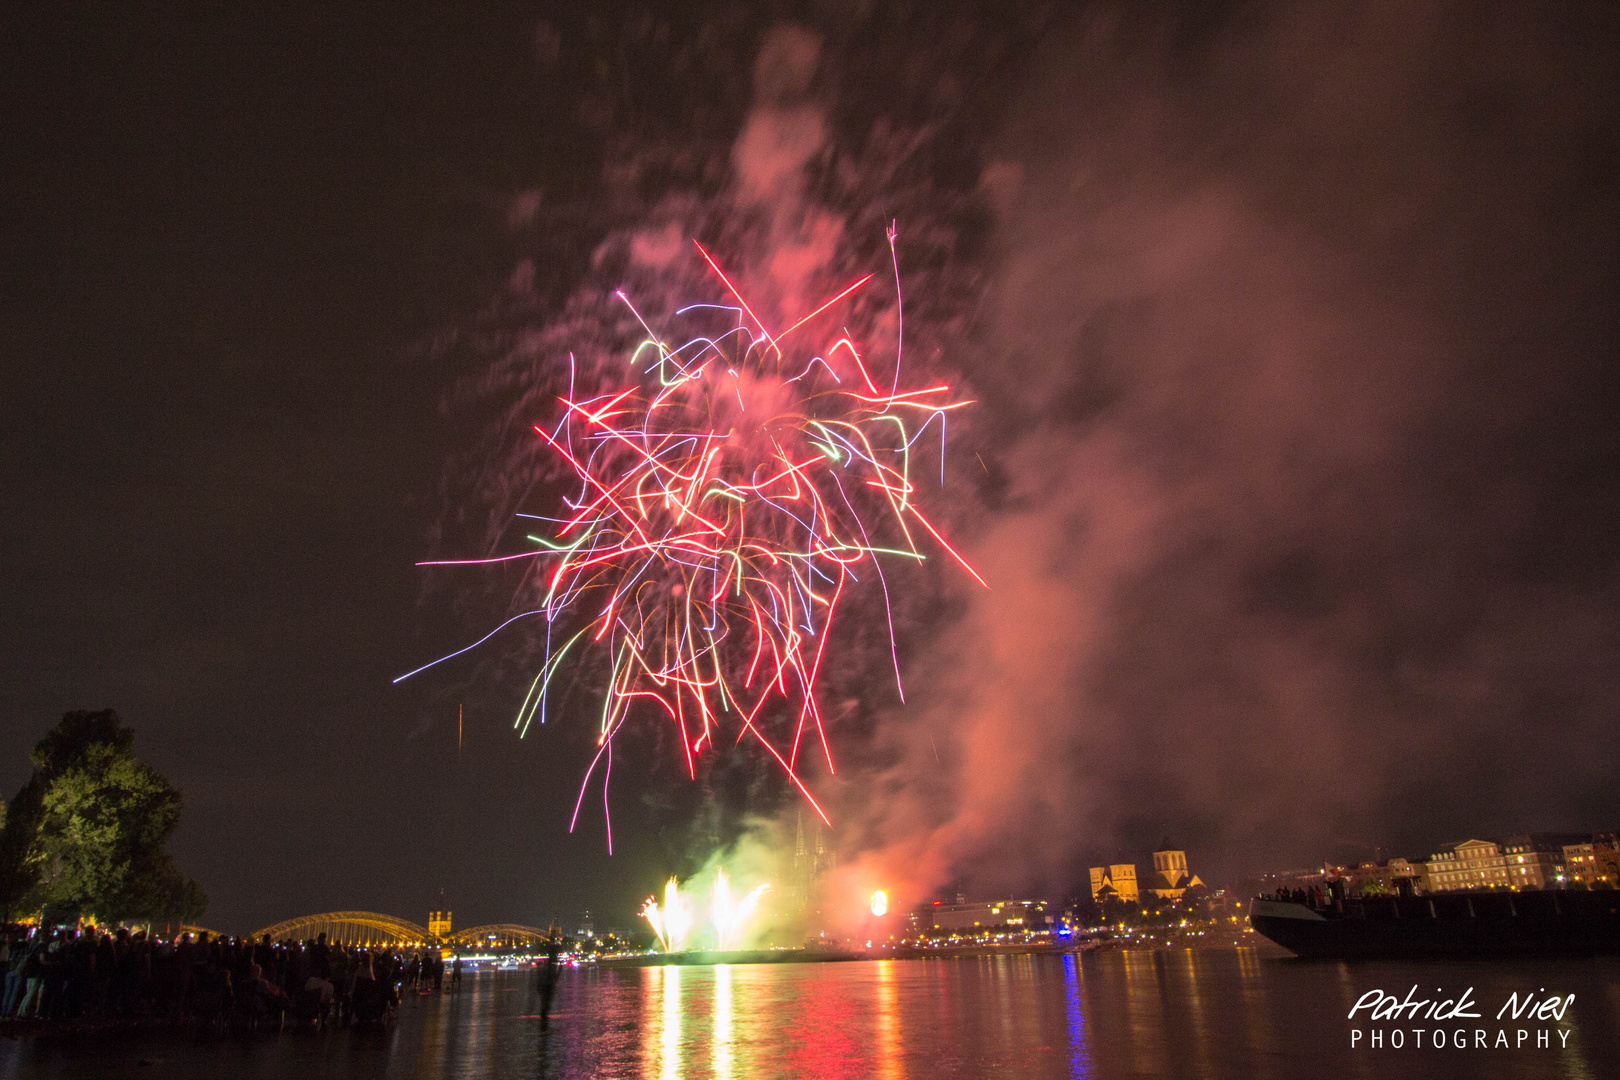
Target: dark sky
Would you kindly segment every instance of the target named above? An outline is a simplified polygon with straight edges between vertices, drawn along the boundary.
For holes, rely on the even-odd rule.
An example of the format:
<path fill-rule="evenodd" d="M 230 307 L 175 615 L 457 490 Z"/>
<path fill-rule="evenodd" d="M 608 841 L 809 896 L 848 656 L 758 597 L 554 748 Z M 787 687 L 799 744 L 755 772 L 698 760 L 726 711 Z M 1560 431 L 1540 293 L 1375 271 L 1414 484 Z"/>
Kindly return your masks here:
<path fill-rule="evenodd" d="M 375 908 L 420 919 L 441 887 L 490 918 L 538 919 L 562 846 L 536 847 L 539 823 L 557 818 L 536 796 L 534 748 L 472 717 L 458 771 L 453 700 L 425 727 L 421 700 L 388 684 L 440 640 L 418 620 L 415 560 L 425 549 L 445 438 L 435 410 L 446 385 L 409 348 L 477 307 L 510 268 L 494 210 L 520 172 L 528 182 L 559 152 L 532 76 L 533 14 L 511 20 L 413 11 L 346 13 L 151 8 L 122 18 L 97 11 L 6 16 L 4 78 L 4 400 L 4 663 L 0 773 L 9 792 L 26 773 L 26 749 L 65 709 L 115 707 L 138 732 L 138 747 L 187 794 L 177 855 L 215 898 L 209 919 L 236 930 L 312 909 Z M 599 843 L 573 845 L 591 863 Z"/>
<path fill-rule="evenodd" d="M 539 921 L 591 906 L 620 922 L 680 859 L 693 797 L 634 746 L 611 861 L 595 816 L 566 836 L 583 745 L 576 733 L 514 739 L 510 679 L 469 665 L 399 688 L 390 679 L 492 625 L 500 609 L 428 589 L 416 567 L 498 503 L 472 469 L 481 370 L 501 370 L 502 350 L 464 344 L 493 325 L 540 324 L 603 272 L 589 255 L 711 205 L 747 205 L 746 123 L 787 114 L 754 62 L 775 26 L 794 18 L 823 40 L 807 94 L 827 128 L 797 162 L 818 177 L 792 201 L 831 208 L 859 250 L 891 216 L 929 236 L 948 298 L 918 312 L 985 403 L 961 438 L 986 460 L 958 527 L 1001 578 L 987 600 L 958 597 L 956 628 L 919 627 L 918 676 L 950 668 L 907 717 L 877 705 L 849 738 L 863 767 L 835 794 L 873 858 L 929 863 L 919 890 L 1023 845 L 1047 844 L 979 880 L 1055 891 L 1086 856 L 1176 833 L 1229 871 L 1321 857 L 1337 842 L 1427 846 L 1477 830 L 1620 825 L 1616 378 L 1615 23 L 1595 7 L 1540 21 L 1506 7 L 1349 5 L 1336 17 L 1292 17 L 1282 5 L 1189 5 L 1158 17 L 1107 6 L 1085 16 L 857 5 L 643 12 L 314 5 L 270 14 L 159 4 L 125 16 L 42 7 L 2 17 L 0 161 L 0 787 L 22 782 L 28 748 L 66 709 L 115 707 L 138 732 L 137 747 L 187 795 L 176 855 L 214 899 L 205 924 L 238 931 L 302 912 L 359 907 L 421 920 L 443 889 L 460 922 Z"/>

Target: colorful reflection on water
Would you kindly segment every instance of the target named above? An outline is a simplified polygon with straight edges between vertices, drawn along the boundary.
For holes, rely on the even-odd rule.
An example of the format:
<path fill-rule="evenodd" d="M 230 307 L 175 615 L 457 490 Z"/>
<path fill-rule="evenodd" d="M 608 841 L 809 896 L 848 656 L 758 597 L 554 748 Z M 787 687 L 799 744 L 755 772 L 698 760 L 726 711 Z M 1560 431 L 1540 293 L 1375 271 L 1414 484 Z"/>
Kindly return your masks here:
<path fill-rule="evenodd" d="M 385 1033 L 335 1032 L 204 1042 L 172 1037 L 0 1040 L 0 1078 L 153 1076 L 469 1078 L 576 1077 L 746 1080 L 753 1077 L 854 1078 L 1019 1077 L 1069 1078 L 1241 1076 L 1293 1080 L 1323 1069 L 1336 1076 L 1594 1078 L 1620 1075 L 1620 960 L 1516 964 L 1309 964 L 1242 951 L 1140 952 L 808 964 L 581 969 L 566 976 L 550 1026 L 538 1022 L 534 987 L 523 973 L 478 975 L 459 994 L 407 999 L 397 1026 Z M 1518 1052 L 1350 1049 L 1345 1014 L 1358 996 L 1374 986 L 1401 990 L 1412 984 L 1476 987 L 1475 998 L 1488 1002 L 1543 985 L 1578 995 L 1568 1049 Z"/>

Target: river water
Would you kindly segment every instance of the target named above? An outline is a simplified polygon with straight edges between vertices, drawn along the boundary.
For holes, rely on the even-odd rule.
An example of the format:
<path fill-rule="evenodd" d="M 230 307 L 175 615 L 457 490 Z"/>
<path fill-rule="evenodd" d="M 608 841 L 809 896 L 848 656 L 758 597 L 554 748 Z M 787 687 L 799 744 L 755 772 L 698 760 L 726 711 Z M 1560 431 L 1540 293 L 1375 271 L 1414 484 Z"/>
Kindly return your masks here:
<path fill-rule="evenodd" d="M 0 1039 L 0 1080 L 37 1077 L 432 1078 L 640 1077 L 741 1079 L 755 1077 L 855 1078 L 1033 1077 L 1037 1078 L 1232 1077 L 1286 1080 L 1405 1077 L 1620 1078 L 1620 959 L 1498 963 L 1309 963 L 1246 949 L 1177 952 L 1117 951 L 1077 956 L 1037 956 L 570 971 L 562 982 L 552 1023 L 541 1028 L 534 989 L 522 972 L 478 974 L 460 993 L 409 999 L 393 1029 L 380 1033 L 339 1031 L 198 1041 L 176 1036 Z M 1395 1019 L 1346 1014 L 1376 989 L 1404 1000 L 1447 1002 L 1466 991 L 1473 1018 L 1426 1019 L 1428 1005 Z M 1496 1018 L 1504 1003 L 1576 995 L 1559 1020 Z"/>

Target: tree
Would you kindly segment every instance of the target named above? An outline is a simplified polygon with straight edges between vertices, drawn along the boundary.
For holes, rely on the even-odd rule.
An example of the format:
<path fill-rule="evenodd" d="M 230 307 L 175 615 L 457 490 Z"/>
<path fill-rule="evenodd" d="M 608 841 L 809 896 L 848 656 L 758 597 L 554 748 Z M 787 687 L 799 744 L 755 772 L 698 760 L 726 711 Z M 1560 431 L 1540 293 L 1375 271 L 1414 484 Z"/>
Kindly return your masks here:
<path fill-rule="evenodd" d="M 160 775 L 133 755 L 133 731 L 122 726 L 115 711 L 69 713 L 33 750 L 34 773 L 8 808 L 5 826 L 0 832 L 0 906 L 10 910 L 42 910 L 48 920 L 61 921 L 88 914 L 104 922 L 144 920 L 195 921 L 207 904 L 199 885 L 183 876 L 164 849 L 180 818 L 182 795 Z"/>
<path fill-rule="evenodd" d="M 48 785 L 36 767 L 34 773 L 8 805 L 4 826 L 0 830 L 0 920 L 10 922 L 13 913 L 30 909 L 30 895 L 39 880 L 39 867 L 31 857 L 43 811 L 43 798 Z"/>

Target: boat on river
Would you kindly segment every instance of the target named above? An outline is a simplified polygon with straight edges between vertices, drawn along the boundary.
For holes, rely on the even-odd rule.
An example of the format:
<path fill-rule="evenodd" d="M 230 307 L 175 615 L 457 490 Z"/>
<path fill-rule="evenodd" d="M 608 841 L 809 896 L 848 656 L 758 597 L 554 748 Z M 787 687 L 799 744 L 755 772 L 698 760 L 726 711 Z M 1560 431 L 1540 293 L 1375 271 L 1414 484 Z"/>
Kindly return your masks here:
<path fill-rule="evenodd" d="M 1251 902 L 1250 923 L 1254 930 L 1301 957 L 1331 959 L 1449 958 L 1620 954 L 1620 891 L 1546 891 L 1504 891 L 1330 898 L 1303 902 L 1294 899 L 1258 897 Z"/>

